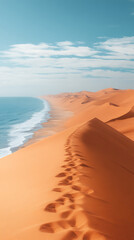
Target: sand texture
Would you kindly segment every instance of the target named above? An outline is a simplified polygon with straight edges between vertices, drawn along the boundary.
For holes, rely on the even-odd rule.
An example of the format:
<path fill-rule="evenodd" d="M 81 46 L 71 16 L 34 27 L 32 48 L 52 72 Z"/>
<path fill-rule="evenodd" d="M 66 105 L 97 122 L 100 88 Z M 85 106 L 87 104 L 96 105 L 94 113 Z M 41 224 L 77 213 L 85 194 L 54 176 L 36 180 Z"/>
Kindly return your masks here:
<path fill-rule="evenodd" d="M 0 239 L 5 240 L 71 240 L 75 239 L 82 240 L 134 240 L 134 90 L 126 90 L 106 89 L 95 93 L 90 92 L 70 93 L 61 94 L 54 96 L 45 96 L 51 105 L 61 109 L 64 113 L 67 111 L 72 112 L 72 116 L 63 122 L 64 128 L 58 128 L 58 132 L 51 136 L 30 145 L 0 160 Z"/>

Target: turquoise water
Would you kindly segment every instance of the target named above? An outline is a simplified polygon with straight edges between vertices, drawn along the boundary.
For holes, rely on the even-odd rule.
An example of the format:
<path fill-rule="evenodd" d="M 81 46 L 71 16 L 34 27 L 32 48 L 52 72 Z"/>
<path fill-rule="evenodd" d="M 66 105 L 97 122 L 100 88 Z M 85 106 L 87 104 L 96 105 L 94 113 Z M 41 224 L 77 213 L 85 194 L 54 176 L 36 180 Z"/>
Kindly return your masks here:
<path fill-rule="evenodd" d="M 47 102 L 47 101 L 38 98 L 28 97 L 0 97 L 0 157 L 3 157 L 15 151 L 21 146 L 29 139 L 33 136 L 34 131 L 35 131 L 42 127 L 41 123 L 47 121 L 49 117 L 49 106 Z"/>

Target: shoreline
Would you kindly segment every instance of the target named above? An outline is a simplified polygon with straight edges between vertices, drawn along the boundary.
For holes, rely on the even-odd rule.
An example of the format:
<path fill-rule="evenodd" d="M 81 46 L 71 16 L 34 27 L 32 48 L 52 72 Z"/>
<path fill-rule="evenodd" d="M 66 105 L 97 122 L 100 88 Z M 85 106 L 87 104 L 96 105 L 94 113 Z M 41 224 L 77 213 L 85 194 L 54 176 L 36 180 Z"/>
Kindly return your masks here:
<path fill-rule="evenodd" d="M 87 240 L 91 239 L 114 240 L 134 240 L 134 234 L 133 230 L 134 220 L 133 214 L 134 208 L 134 183 L 133 179 L 134 175 L 134 111 L 133 107 L 134 97 L 134 91 L 127 90 L 125 91 L 109 89 L 105 89 L 100 92 L 94 93 L 83 92 L 85 93 L 64 94 L 48 97 L 54 114 L 54 109 L 58 116 L 65 117 L 66 114 L 62 114 L 62 109 L 69 114 L 68 118 L 59 120 L 54 119 L 48 124 L 48 133 L 53 126 L 52 132 L 54 134 L 29 145 L 2 159 L 0 163 L 0 174 L 1 178 L 0 185 L 0 207 L 1 217 L 0 224 L 1 228 L 0 233 L 0 238 L 6 240 L 30 240 L 44 240 L 44 238 L 48 240 Z M 73 116 L 68 110 L 73 111 Z M 94 99 L 90 101 L 90 96 Z"/>
<path fill-rule="evenodd" d="M 63 130 L 64 130 L 65 126 L 66 125 L 64 125 L 68 118 L 69 119 L 73 114 L 73 112 L 66 110 L 63 107 L 53 103 L 53 101 L 47 99 L 47 97 L 42 97 L 39 99 L 43 99 L 47 101 L 49 105 L 50 109 L 48 112 L 49 116 L 47 122 L 43 122 L 41 123 L 42 127 L 34 132 L 32 138 L 30 139 L 25 143 L 18 149 L 24 148 L 43 139 L 53 135 Z"/>
<path fill-rule="evenodd" d="M 49 109 L 48 102 L 44 100 L 37 97 L 13 97 L 11 98 L 6 98 L 2 101 L 4 107 L 1 110 L 1 139 L 0 158 L 1 158 L 9 155 L 21 148 L 27 142 L 32 138 L 34 131 L 40 129 L 41 127 L 42 120 L 47 121 L 49 117 L 48 114 Z M 5 111 L 9 108 L 9 113 Z M 12 113 L 11 111 L 12 108 Z M 6 117 L 5 119 L 3 118 Z"/>

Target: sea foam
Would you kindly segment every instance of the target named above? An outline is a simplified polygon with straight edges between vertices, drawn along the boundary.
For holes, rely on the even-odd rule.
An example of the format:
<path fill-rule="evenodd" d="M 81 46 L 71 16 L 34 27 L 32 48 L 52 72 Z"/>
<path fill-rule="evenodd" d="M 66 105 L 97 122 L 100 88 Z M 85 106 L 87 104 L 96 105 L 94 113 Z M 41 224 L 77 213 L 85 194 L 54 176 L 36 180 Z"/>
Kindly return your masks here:
<path fill-rule="evenodd" d="M 9 129 L 8 138 L 8 147 L 0 149 L 0 158 L 1 158 L 10 154 L 16 149 L 24 144 L 28 139 L 32 138 L 34 131 L 35 131 L 41 127 L 41 123 L 46 122 L 49 118 L 49 112 L 50 108 L 48 102 L 44 100 L 40 99 L 43 101 L 43 106 L 44 106 L 42 110 L 33 114 L 31 118 L 21 123 L 16 124 L 12 125 L 10 131 Z"/>

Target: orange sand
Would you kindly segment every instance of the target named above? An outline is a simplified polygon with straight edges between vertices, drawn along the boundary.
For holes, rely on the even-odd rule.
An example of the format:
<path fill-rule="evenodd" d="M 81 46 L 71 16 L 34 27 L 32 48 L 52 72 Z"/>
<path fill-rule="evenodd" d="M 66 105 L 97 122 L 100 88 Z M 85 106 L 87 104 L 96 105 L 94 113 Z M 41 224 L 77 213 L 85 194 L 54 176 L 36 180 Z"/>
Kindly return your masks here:
<path fill-rule="evenodd" d="M 63 94 L 55 96 L 44 96 L 53 105 L 74 113 L 64 124 L 64 130 L 62 129 L 56 134 L 24 148 L 0 160 L 0 239 L 5 240 L 71 240 L 75 239 L 82 240 L 134 240 L 134 144 L 134 90 L 123 90 L 107 89 L 94 93 L 87 92 Z"/>

